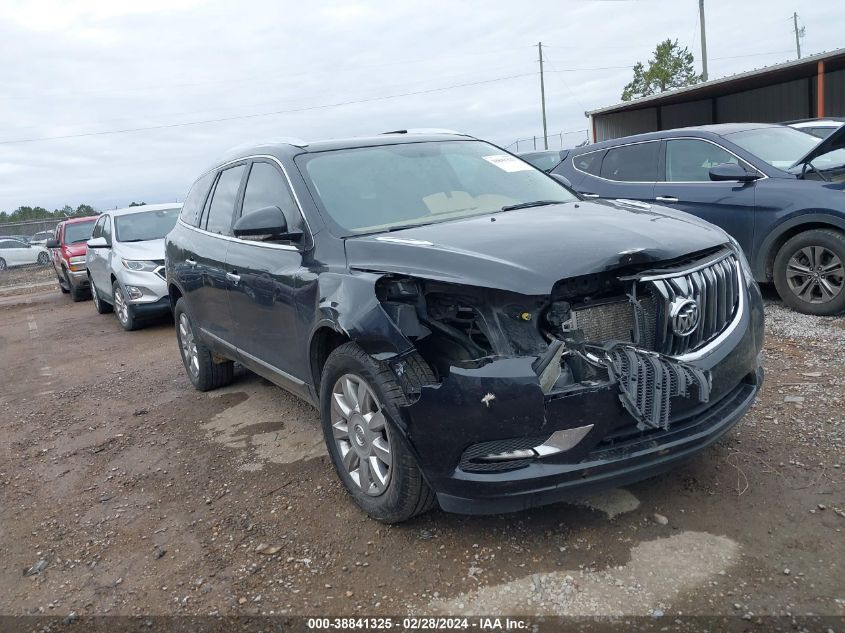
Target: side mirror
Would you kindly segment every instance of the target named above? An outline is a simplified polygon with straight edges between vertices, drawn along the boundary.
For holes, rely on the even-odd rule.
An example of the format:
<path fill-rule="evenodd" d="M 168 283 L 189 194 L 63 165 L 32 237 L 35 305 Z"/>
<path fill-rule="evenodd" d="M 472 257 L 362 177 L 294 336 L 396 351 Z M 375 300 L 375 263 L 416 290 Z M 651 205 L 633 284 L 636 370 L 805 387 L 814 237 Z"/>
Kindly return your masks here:
<path fill-rule="evenodd" d="M 302 231 L 289 229 L 284 214 L 278 206 L 269 206 L 251 212 L 237 220 L 233 228 L 234 237 L 259 241 L 274 240 L 298 240 L 302 235 Z"/>
<path fill-rule="evenodd" d="M 102 237 L 98 237 L 87 240 L 87 244 L 88 248 L 108 248 L 109 246 L 108 242 L 107 242 L 106 238 Z"/>
<path fill-rule="evenodd" d="M 51 238 L 46 241 L 45 246 L 46 248 L 50 249 L 59 248 L 60 244 L 53 238 Z"/>
<path fill-rule="evenodd" d="M 709 175 L 711 181 L 732 181 L 747 182 L 756 180 L 760 177 L 755 173 L 750 173 L 745 168 L 738 164 L 734 163 L 725 163 L 716 165 L 710 168 Z"/>
<path fill-rule="evenodd" d="M 554 179 L 567 188 L 572 189 L 572 185 L 568 178 L 559 174 L 553 173 L 548 174 Z"/>

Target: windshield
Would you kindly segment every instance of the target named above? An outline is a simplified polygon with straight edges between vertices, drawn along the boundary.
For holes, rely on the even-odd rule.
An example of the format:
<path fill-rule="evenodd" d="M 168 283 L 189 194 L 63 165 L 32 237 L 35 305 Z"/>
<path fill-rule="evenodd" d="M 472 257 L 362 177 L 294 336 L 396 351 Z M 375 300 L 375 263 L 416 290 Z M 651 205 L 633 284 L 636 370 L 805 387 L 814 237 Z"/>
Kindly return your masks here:
<path fill-rule="evenodd" d="M 766 127 L 732 133 L 725 135 L 732 142 L 776 168 L 786 170 L 805 155 L 821 141 L 813 136 L 789 127 Z"/>
<path fill-rule="evenodd" d="M 139 212 L 115 217 L 115 230 L 117 242 L 134 242 L 159 239 L 164 238 L 176 224 L 180 210 L 179 208 L 174 208 L 162 210 Z"/>
<path fill-rule="evenodd" d="M 525 162 L 481 141 L 441 141 L 378 146 L 300 155 L 298 159 L 321 207 L 344 234 L 372 233 L 503 211 L 503 207 L 541 201 L 545 203 L 572 201 L 578 199 L 554 180 Z"/>
<path fill-rule="evenodd" d="M 96 219 L 90 221 L 75 223 L 68 223 L 65 227 L 65 234 L 64 236 L 65 244 L 69 244 L 87 241 L 91 236 Z"/>

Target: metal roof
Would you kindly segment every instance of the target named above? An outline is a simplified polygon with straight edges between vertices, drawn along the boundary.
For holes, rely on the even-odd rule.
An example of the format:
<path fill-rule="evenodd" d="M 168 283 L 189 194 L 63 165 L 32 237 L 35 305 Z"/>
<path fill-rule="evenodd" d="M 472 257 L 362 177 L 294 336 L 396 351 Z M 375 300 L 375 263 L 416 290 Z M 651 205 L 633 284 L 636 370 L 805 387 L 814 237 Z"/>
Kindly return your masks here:
<path fill-rule="evenodd" d="M 659 105 L 691 100 L 695 93 L 701 93 L 700 97 L 712 96 L 706 93 L 716 92 L 724 94 L 720 89 L 729 88 L 732 83 L 741 84 L 772 74 L 789 74 L 793 71 L 802 71 L 804 66 L 815 68 L 819 61 L 826 61 L 840 58 L 845 62 L 845 47 L 833 51 L 825 52 L 801 58 L 708 81 L 617 104 L 584 112 L 586 116 L 622 111 L 633 110 L 652 105 Z M 749 84 L 748 89 L 758 86 Z"/>

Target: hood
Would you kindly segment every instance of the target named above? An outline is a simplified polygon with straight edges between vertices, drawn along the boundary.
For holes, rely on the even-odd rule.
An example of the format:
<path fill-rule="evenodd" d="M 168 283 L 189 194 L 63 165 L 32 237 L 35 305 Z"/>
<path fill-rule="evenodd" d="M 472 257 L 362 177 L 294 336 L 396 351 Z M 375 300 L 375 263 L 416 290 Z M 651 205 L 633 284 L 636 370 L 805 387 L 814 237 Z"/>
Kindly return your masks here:
<path fill-rule="evenodd" d="M 817 157 L 835 150 L 845 148 L 845 124 L 836 130 L 811 149 L 808 153 L 791 165 L 789 169 L 793 169 L 801 165 L 808 163 Z"/>
<path fill-rule="evenodd" d="M 506 290 L 528 295 L 548 295 L 557 280 L 609 270 L 636 263 L 648 263 L 670 260 L 728 243 L 728 238 L 722 230 L 693 216 L 664 207 L 606 201 L 586 202 L 581 201 L 519 210 L 411 228 L 375 235 L 346 238 L 347 263 L 351 269 L 387 272 L 468 285 Z"/>
<path fill-rule="evenodd" d="M 163 238 L 159 239 L 137 242 L 117 242 L 117 250 L 122 258 L 135 260 L 163 260 L 165 257 L 165 243 Z"/>
<path fill-rule="evenodd" d="M 87 245 L 85 241 L 81 242 L 63 245 L 62 249 L 67 253 L 67 257 L 71 257 L 85 255 L 87 251 Z"/>

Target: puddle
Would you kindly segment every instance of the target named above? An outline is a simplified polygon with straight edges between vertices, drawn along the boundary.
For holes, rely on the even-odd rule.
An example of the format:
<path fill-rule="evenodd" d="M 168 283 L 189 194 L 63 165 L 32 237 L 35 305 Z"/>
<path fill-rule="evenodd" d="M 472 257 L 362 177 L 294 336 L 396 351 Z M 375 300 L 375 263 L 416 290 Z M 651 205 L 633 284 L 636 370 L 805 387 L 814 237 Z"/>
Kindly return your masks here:
<path fill-rule="evenodd" d="M 247 461 L 239 467 L 242 471 L 260 471 L 267 462 L 286 464 L 321 456 L 327 454 L 317 411 L 310 405 L 256 376 L 249 376 L 226 388 L 213 392 L 210 397 L 218 397 L 237 393 L 245 398 L 241 402 L 218 413 L 208 422 L 202 425 L 213 440 L 230 448 L 248 451 Z"/>

